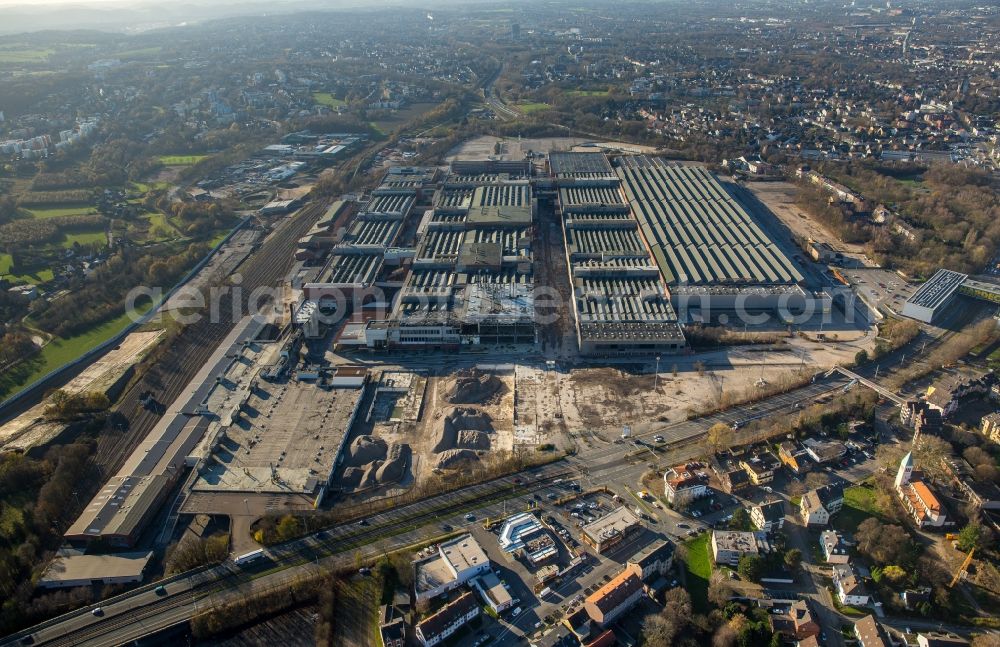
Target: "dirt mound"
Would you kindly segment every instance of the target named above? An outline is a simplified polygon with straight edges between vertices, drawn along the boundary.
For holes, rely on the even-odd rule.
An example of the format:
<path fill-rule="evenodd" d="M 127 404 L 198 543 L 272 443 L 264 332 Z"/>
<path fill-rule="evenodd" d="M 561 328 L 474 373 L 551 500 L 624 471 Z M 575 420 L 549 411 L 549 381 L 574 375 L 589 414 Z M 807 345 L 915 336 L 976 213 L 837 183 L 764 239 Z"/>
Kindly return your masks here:
<path fill-rule="evenodd" d="M 494 374 L 473 370 L 459 372 L 446 386 L 445 393 L 448 401 L 455 404 L 484 404 L 503 396 L 508 390 L 504 382 Z"/>
<path fill-rule="evenodd" d="M 439 453 L 437 459 L 437 468 L 455 468 L 465 463 L 474 462 L 479 462 L 479 456 L 474 450 L 468 449 L 450 449 Z"/>
<path fill-rule="evenodd" d="M 356 438 L 351 444 L 347 452 L 347 456 L 345 462 L 348 466 L 355 467 L 363 467 L 375 461 L 385 460 L 387 453 L 387 443 L 382 439 L 378 437 L 362 435 Z"/>
<path fill-rule="evenodd" d="M 374 487 L 378 485 L 377 472 L 384 462 L 380 460 L 377 460 L 367 464 L 358 486 L 361 489 L 365 489 Z"/>
<path fill-rule="evenodd" d="M 463 429 L 458 432 L 456 442 L 456 448 L 487 450 L 491 448 L 491 441 L 489 435 L 482 431 Z"/>
<path fill-rule="evenodd" d="M 365 470 L 359 467 L 349 467 L 344 470 L 340 480 L 342 489 L 351 490 L 358 488 L 364 475 Z"/>
<path fill-rule="evenodd" d="M 469 408 L 454 408 L 445 418 L 436 439 L 432 452 L 439 453 L 461 447 L 460 438 L 463 432 L 480 432 L 484 434 L 494 433 L 492 418 L 484 412 Z M 468 440 L 475 442 L 479 441 L 467 433 Z"/>
<path fill-rule="evenodd" d="M 376 479 L 379 484 L 384 484 L 396 482 L 402 479 L 405 468 L 409 460 L 411 450 L 408 444 L 402 444 L 394 443 L 389 446 L 389 450 L 385 461 L 379 468 L 376 475 Z"/>
<path fill-rule="evenodd" d="M 388 444 L 382 438 L 370 436 L 359 436 L 351 445 L 345 459 L 346 466 L 340 480 L 341 487 L 345 490 L 362 490 L 396 482 L 402 478 L 411 453 L 410 445 L 396 443 Z"/>

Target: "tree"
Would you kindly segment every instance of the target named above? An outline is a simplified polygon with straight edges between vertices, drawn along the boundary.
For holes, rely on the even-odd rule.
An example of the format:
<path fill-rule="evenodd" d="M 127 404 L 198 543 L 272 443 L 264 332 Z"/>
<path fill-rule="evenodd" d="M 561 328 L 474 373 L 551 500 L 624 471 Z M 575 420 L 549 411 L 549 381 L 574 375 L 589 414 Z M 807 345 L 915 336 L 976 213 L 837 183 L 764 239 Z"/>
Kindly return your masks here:
<path fill-rule="evenodd" d="M 791 571 L 796 571 L 800 568 L 802 561 L 802 554 L 800 550 L 796 548 L 787 550 L 784 556 L 784 562 L 787 568 Z"/>
<path fill-rule="evenodd" d="M 912 558 L 914 550 L 914 545 L 909 535 L 902 526 L 891 524 L 883 524 L 873 517 L 860 522 L 855 532 L 855 538 L 858 544 L 858 550 L 871 558 L 878 565 L 885 565 L 898 562 L 902 558 Z"/>
<path fill-rule="evenodd" d="M 983 633 L 985 634 L 980 634 L 974 637 L 971 642 L 971 647 L 1000 647 L 1000 635 L 993 633 Z"/>
<path fill-rule="evenodd" d="M 732 518 L 729 525 L 732 530 L 749 530 L 751 526 L 751 522 L 750 517 L 745 508 L 738 508 L 732 512 Z"/>
<path fill-rule="evenodd" d="M 671 647 L 674 639 L 677 633 L 676 627 L 667 619 L 660 614 L 652 614 L 645 617 L 642 628 L 643 645 L 650 647 Z"/>
<path fill-rule="evenodd" d="M 747 580 L 755 582 L 759 581 L 762 574 L 764 565 L 762 560 L 759 556 L 746 554 L 741 556 L 738 563 L 737 570 L 741 577 Z"/>
<path fill-rule="evenodd" d="M 805 486 L 807 490 L 813 490 L 826 485 L 829 483 L 829 476 L 824 472 L 809 472 L 805 478 Z"/>
<path fill-rule="evenodd" d="M 712 647 L 734 647 L 738 636 L 736 630 L 727 622 L 719 626 L 713 636 L 712 641 Z"/>
<path fill-rule="evenodd" d="M 985 540 L 988 536 L 989 531 L 985 528 L 977 521 L 973 520 L 963 528 L 959 533 L 957 544 L 958 549 L 964 552 L 968 552 L 975 548 L 979 549 L 983 548 L 985 544 Z"/>
<path fill-rule="evenodd" d="M 728 602 L 733 595 L 733 589 L 727 577 L 720 571 L 714 571 L 710 577 L 708 591 L 707 595 L 709 602 L 719 608 L 723 608 Z"/>
<path fill-rule="evenodd" d="M 684 589 L 676 587 L 667 591 L 665 595 L 665 602 L 661 614 L 666 622 L 675 629 L 676 632 L 680 632 L 686 627 L 690 620 L 693 608 L 689 593 Z"/>
<path fill-rule="evenodd" d="M 883 577 L 893 584 L 897 584 L 906 577 L 906 571 L 898 565 L 887 565 L 882 571 Z"/>
<path fill-rule="evenodd" d="M 724 423 L 716 423 L 710 427 L 707 433 L 707 440 L 708 444 L 714 453 L 728 448 L 731 443 L 732 429 Z"/>

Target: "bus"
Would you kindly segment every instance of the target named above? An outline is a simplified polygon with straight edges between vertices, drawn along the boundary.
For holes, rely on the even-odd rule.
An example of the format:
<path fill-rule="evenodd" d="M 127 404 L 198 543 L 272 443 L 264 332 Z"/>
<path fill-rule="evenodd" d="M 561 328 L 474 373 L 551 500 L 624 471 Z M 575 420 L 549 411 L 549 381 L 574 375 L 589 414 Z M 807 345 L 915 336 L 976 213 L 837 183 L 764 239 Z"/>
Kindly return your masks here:
<path fill-rule="evenodd" d="M 234 564 L 238 565 L 242 565 L 253 562 L 260 558 L 265 554 L 263 549 L 259 549 L 237 556 L 234 560 Z"/>

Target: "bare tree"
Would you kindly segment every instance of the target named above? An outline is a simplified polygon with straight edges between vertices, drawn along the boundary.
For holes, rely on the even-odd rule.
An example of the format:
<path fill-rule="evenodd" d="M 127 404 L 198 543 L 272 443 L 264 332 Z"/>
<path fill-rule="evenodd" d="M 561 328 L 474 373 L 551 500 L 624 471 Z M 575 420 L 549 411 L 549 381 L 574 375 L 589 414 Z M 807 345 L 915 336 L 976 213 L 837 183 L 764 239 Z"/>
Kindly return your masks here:
<path fill-rule="evenodd" d="M 708 600 L 717 607 L 722 608 L 728 603 L 734 592 L 732 587 L 727 577 L 721 571 L 714 571 L 710 577 L 708 591 Z"/>

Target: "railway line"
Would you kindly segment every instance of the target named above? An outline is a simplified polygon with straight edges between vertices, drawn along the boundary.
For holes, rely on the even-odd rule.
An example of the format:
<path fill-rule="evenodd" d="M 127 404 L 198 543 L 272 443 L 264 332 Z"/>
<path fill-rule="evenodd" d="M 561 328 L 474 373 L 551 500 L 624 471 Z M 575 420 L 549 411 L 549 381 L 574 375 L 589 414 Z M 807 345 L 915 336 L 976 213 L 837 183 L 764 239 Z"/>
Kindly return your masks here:
<path fill-rule="evenodd" d="M 108 429 L 100 437 L 94 460 L 104 475 L 114 473 L 159 420 L 159 415 L 143 407 L 142 394 L 151 390 L 159 402 L 172 402 L 201 367 L 205 358 L 224 338 L 247 310 L 249 296 L 256 288 L 275 285 L 282 280 L 292 265 L 294 245 L 322 214 L 327 205 L 325 201 L 317 201 L 308 205 L 289 219 L 284 220 L 261 244 L 259 249 L 242 264 L 240 312 L 233 313 L 232 298 L 221 299 L 218 322 L 211 322 L 207 317 L 188 325 L 170 344 L 161 360 L 144 376 L 132 384 L 120 398 L 113 410 L 121 415 L 116 419 L 128 421 L 127 426 L 119 431 Z"/>

